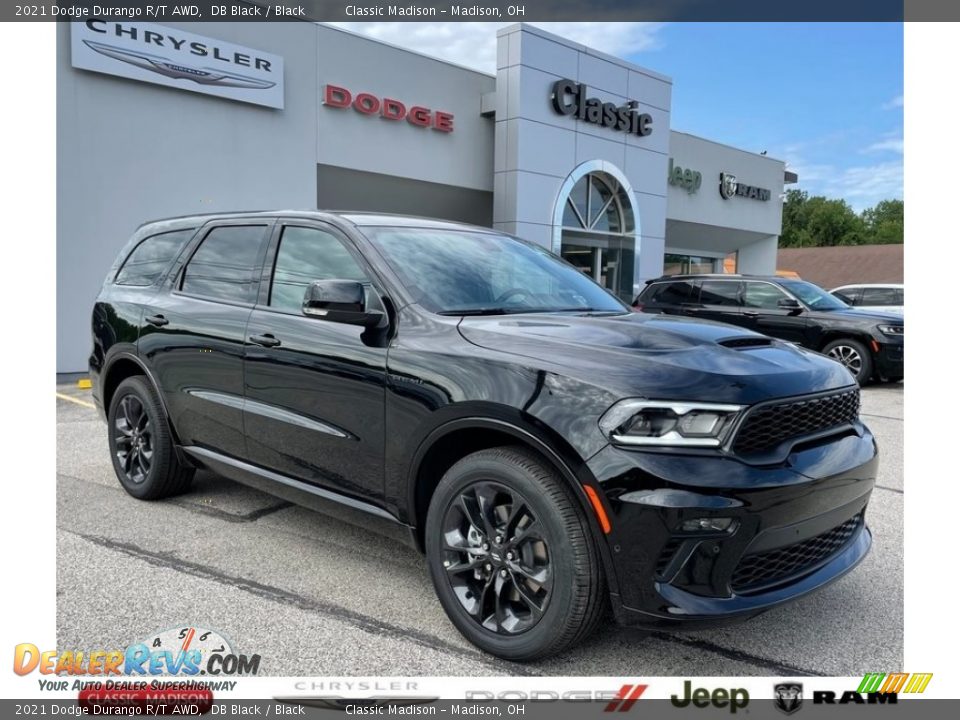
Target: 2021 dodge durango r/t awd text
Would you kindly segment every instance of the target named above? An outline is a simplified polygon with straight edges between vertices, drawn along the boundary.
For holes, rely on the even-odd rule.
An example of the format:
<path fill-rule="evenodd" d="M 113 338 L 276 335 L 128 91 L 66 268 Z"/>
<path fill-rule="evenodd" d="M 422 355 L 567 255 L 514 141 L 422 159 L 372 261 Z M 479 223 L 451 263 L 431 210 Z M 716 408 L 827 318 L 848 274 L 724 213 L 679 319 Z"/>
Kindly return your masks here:
<path fill-rule="evenodd" d="M 875 440 L 859 418 L 859 388 L 845 367 L 821 355 L 732 325 L 636 312 L 546 249 L 490 230 L 446 222 L 362 213 L 260 212 L 186 217 L 148 223 L 137 230 L 112 267 L 94 307 L 91 366 L 95 399 L 106 415 L 112 461 L 121 485 L 135 498 L 156 499 L 186 490 L 196 468 L 205 468 L 296 502 L 395 533 L 424 552 L 437 596 L 453 624 L 476 646 L 506 659 L 529 660 L 561 651 L 590 634 L 607 606 L 622 623 L 691 627 L 691 623 L 747 617 L 827 585 L 860 563 L 872 543 L 864 518 L 877 464 Z"/>

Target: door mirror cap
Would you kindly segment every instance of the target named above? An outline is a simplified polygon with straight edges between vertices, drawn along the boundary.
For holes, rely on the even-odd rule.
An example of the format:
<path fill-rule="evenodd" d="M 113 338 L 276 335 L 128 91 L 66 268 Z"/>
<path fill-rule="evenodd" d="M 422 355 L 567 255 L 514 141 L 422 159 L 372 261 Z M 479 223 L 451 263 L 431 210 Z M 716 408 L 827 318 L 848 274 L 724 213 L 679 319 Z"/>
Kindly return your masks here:
<path fill-rule="evenodd" d="M 304 315 L 334 322 L 361 326 L 367 328 L 378 326 L 384 316 L 380 311 L 367 311 L 364 285 L 358 281 L 338 279 L 314 280 L 306 289 L 302 306 L 302 311 Z"/>
<path fill-rule="evenodd" d="M 800 310 L 803 308 L 800 304 L 796 299 L 790 298 L 783 298 L 778 300 L 777 304 L 779 308 L 790 310 Z"/>

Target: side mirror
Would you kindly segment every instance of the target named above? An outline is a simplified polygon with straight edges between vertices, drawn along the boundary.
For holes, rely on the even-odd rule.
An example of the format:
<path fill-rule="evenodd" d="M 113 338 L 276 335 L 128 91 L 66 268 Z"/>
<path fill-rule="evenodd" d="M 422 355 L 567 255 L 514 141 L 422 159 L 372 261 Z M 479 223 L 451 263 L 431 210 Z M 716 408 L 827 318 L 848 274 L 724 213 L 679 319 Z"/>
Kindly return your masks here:
<path fill-rule="evenodd" d="M 777 306 L 782 309 L 800 311 L 798 310 L 802 310 L 802 306 L 800 304 L 796 299 L 790 298 L 782 298 L 777 302 Z"/>
<path fill-rule="evenodd" d="M 364 285 L 359 282 L 350 280 L 330 279 L 311 282 L 305 292 L 302 309 L 304 315 L 325 319 L 329 321 L 371 328 L 377 326 L 384 317 L 380 311 L 368 311 L 366 307 Z"/>

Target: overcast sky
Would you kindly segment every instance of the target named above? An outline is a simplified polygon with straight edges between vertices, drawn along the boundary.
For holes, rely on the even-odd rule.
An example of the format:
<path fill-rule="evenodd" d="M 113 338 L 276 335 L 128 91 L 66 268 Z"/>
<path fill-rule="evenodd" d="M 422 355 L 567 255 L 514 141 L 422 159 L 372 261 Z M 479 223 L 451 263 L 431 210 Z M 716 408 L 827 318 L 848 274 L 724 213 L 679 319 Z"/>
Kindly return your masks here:
<path fill-rule="evenodd" d="M 900 24 L 755 23 L 537 23 L 545 29 L 673 77 L 672 128 L 781 158 L 800 176 L 799 188 L 818 194 L 844 198 L 858 211 L 880 200 L 903 197 L 903 30 Z M 338 23 L 344 27 L 382 40 L 487 72 L 495 73 L 496 30 L 508 23 Z"/>

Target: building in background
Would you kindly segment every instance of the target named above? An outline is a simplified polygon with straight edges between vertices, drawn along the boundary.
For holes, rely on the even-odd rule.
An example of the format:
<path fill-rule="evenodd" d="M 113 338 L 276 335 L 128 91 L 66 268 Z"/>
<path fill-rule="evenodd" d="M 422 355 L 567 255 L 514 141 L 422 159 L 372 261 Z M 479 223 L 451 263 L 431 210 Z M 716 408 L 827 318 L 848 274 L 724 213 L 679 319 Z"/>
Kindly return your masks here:
<path fill-rule="evenodd" d="M 887 283 L 902 284 L 904 275 L 903 244 L 880 245 L 839 246 L 800 248 L 783 248 L 778 251 L 777 266 L 781 271 L 794 271 L 801 277 L 826 289 L 852 284 L 873 283 Z"/>
<path fill-rule="evenodd" d="M 491 76 L 325 25 L 310 23 L 191 23 L 162 26 L 127 19 L 58 24 L 57 114 L 58 172 L 57 189 L 58 373 L 84 371 L 89 353 L 89 312 L 102 280 L 116 253 L 140 222 L 159 217 L 208 211 L 295 208 L 372 210 L 432 216 L 491 226 L 549 247 L 628 301 L 647 279 L 669 272 L 720 272 L 731 255 L 739 272 L 772 273 L 776 269 L 785 171 L 779 160 L 671 130 L 671 78 L 527 25 L 514 25 L 498 32 L 497 73 Z"/>

